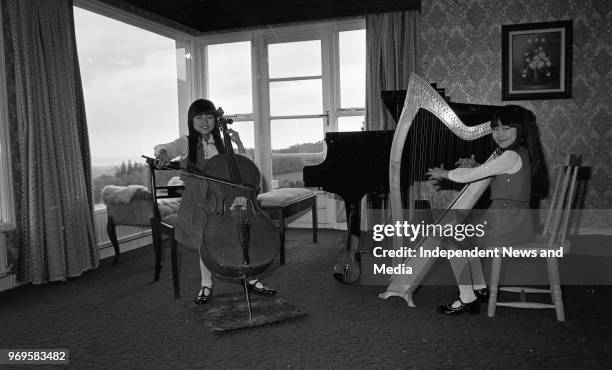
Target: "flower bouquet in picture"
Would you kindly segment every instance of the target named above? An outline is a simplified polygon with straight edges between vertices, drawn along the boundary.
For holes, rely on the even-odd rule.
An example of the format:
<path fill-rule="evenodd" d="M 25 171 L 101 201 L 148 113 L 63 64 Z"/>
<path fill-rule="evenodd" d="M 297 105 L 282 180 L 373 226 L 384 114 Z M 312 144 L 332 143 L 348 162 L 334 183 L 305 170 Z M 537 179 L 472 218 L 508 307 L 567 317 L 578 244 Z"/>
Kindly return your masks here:
<path fill-rule="evenodd" d="M 563 21 L 534 23 L 507 25 L 502 25 L 502 100 L 549 99 L 558 99 L 571 98 L 572 70 L 573 21 L 568 19 Z"/>
<path fill-rule="evenodd" d="M 561 38 L 558 32 L 527 32 L 517 34 L 512 37 L 512 90 L 521 91 L 541 91 L 561 88 L 561 82 L 560 78 L 562 65 Z"/>
<path fill-rule="evenodd" d="M 553 63 L 546 50 L 546 37 L 535 37 L 527 39 L 527 46 L 532 47 L 523 53 L 524 59 L 523 67 L 520 71 L 520 77 L 527 83 L 537 86 L 545 84 L 551 80 Z"/>

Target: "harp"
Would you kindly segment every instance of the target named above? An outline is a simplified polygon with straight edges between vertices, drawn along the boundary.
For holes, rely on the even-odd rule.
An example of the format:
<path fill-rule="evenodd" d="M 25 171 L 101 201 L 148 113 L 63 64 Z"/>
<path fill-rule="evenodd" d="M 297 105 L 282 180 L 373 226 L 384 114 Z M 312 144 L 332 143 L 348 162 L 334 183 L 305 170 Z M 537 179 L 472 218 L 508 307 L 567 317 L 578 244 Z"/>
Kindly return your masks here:
<path fill-rule="evenodd" d="M 474 145 L 482 146 L 490 140 L 486 137 L 491 132 L 488 118 L 483 123 L 467 125 L 455 111 L 464 110 L 463 116 L 468 116 L 464 109 L 474 107 L 467 104 L 449 103 L 433 88 L 416 74 L 411 74 L 402 111 L 393 137 L 389 167 L 389 199 L 392 223 L 415 222 L 419 193 L 417 183 L 425 179 L 425 173 L 429 167 L 438 166 L 442 163 L 453 164 L 459 157 L 468 156 Z M 415 307 L 412 296 L 413 292 L 420 284 L 435 260 L 418 256 L 410 258 L 393 260 L 394 265 L 401 264 L 412 269 L 412 274 L 394 275 L 387 289 L 379 297 L 384 299 L 394 296 L 403 298 L 410 307 Z M 463 186 L 443 212 L 433 222 L 437 224 L 452 224 L 458 222 L 456 215 L 452 210 L 471 210 L 490 183 L 488 178 Z M 414 248 L 434 249 L 441 243 L 440 239 L 425 237 L 418 241 Z M 401 236 L 393 236 L 392 241 L 392 248 L 399 251 L 408 240 Z M 485 106 L 484 116 L 489 117 L 499 107 Z M 486 156 L 478 161 L 483 163 Z"/>

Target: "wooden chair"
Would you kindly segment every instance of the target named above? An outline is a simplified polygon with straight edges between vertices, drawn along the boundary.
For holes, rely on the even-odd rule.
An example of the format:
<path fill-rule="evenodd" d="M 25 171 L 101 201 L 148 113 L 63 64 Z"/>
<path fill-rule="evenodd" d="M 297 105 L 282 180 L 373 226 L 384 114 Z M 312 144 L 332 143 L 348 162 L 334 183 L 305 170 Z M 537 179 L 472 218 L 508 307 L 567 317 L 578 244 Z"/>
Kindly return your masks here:
<path fill-rule="evenodd" d="M 581 164 L 581 156 L 568 155 L 563 166 L 559 169 L 554 190 L 548 210 L 544 228 L 542 234 L 537 236 L 532 242 L 511 246 L 515 250 L 544 250 L 552 250 L 562 248 L 564 256 L 569 252 L 570 244 L 566 239 L 566 233 L 569 221 L 578 170 Z M 530 287 L 499 287 L 502 257 L 494 257 L 491 270 L 490 293 L 488 305 L 488 317 L 494 317 L 497 306 L 502 306 L 518 308 L 544 309 L 549 308 L 555 309 L 558 321 L 564 321 L 565 317 L 557 258 L 548 256 L 546 258 L 549 281 L 550 285 L 549 289 L 542 289 Z M 526 296 L 530 293 L 550 293 L 552 304 L 528 302 Z M 520 293 L 521 300 L 517 302 L 497 302 L 498 291 Z"/>
<path fill-rule="evenodd" d="M 171 245 L 171 256 L 172 272 L 174 295 L 175 299 L 180 298 L 180 290 L 178 268 L 178 256 L 177 243 L 174 237 L 174 232 L 177 219 L 178 206 L 184 190 L 184 185 L 158 185 L 159 183 L 168 184 L 167 180 L 161 181 L 162 174 L 167 173 L 164 177 L 168 178 L 167 171 L 175 171 L 180 169 L 180 162 L 172 162 L 166 167 L 158 169 L 155 165 L 155 159 L 143 156 L 146 160 L 149 170 L 150 182 L 152 198 L 153 216 L 150 221 L 153 242 L 155 253 L 155 270 L 154 281 L 159 280 L 162 263 L 162 236 L 169 237 Z"/>
<path fill-rule="evenodd" d="M 308 209 L 311 209 L 312 215 L 313 243 L 317 243 L 317 238 L 318 222 L 317 217 L 316 194 L 311 190 L 303 188 L 282 188 L 261 194 L 256 198 L 261 208 L 268 213 L 271 219 L 278 220 L 281 241 L 280 250 L 280 264 L 285 265 L 285 219 Z"/>

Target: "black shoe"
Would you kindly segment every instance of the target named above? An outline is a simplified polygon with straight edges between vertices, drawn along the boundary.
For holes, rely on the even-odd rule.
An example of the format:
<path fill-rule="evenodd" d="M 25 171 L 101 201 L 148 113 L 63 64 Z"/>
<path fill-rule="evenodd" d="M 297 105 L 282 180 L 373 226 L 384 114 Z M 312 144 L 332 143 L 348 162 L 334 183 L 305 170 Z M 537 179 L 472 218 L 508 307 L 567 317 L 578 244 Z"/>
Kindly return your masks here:
<path fill-rule="evenodd" d="M 478 290 L 474 290 L 474 293 L 477 298 L 479 302 L 483 303 L 487 303 L 489 298 L 490 293 L 489 289 L 485 287 L 485 288 L 480 289 Z"/>
<path fill-rule="evenodd" d="M 489 298 L 490 293 L 489 289 L 485 287 L 485 288 L 480 289 L 476 290 L 473 290 L 475 295 L 480 303 L 487 303 Z M 460 294 L 459 290 L 458 292 L 457 290 L 457 296 L 461 295 Z"/>
<path fill-rule="evenodd" d="M 480 307 L 480 303 L 478 299 L 476 299 L 472 302 L 466 303 L 462 302 L 459 298 L 458 302 L 461 304 L 457 307 L 453 307 L 453 305 L 456 301 L 449 303 L 451 304 L 444 305 L 437 308 L 437 312 L 449 315 L 455 315 L 460 314 L 464 312 L 467 312 L 471 314 L 478 314 Z"/>
<path fill-rule="evenodd" d="M 212 290 L 210 287 L 204 286 L 203 286 L 196 297 L 195 297 L 193 301 L 194 303 L 199 305 L 204 304 L 211 298 L 212 294 Z"/>
<path fill-rule="evenodd" d="M 276 294 L 276 290 L 266 287 L 263 283 L 258 280 L 257 280 L 253 283 L 247 282 L 249 290 L 250 291 L 261 295 L 270 297 L 275 295 Z M 257 283 L 261 284 L 261 288 L 257 287 Z"/>

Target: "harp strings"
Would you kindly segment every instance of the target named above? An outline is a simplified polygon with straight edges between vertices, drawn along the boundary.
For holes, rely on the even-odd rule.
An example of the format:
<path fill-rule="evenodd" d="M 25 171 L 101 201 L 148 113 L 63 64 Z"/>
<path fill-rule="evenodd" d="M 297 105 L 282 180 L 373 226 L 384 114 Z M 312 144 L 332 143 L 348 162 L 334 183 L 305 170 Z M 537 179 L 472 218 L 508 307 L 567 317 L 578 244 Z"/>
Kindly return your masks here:
<path fill-rule="evenodd" d="M 408 209 L 408 219 L 412 222 L 418 222 L 432 218 L 430 209 L 438 210 L 446 208 L 451 203 L 458 193 L 461 186 L 456 186 L 447 182 L 442 189 L 436 190 L 434 183 L 428 180 L 425 174 L 430 167 L 440 167 L 443 163 L 446 170 L 454 169 L 456 161 L 460 158 L 467 158 L 474 154 L 477 161 L 484 161 L 483 154 L 490 155 L 488 135 L 486 140 L 464 140 L 455 135 L 446 125 L 427 109 L 420 108 L 415 116 L 408 135 L 406 148 L 409 167 L 405 173 L 407 175 L 405 191 L 406 200 L 404 204 Z"/>

